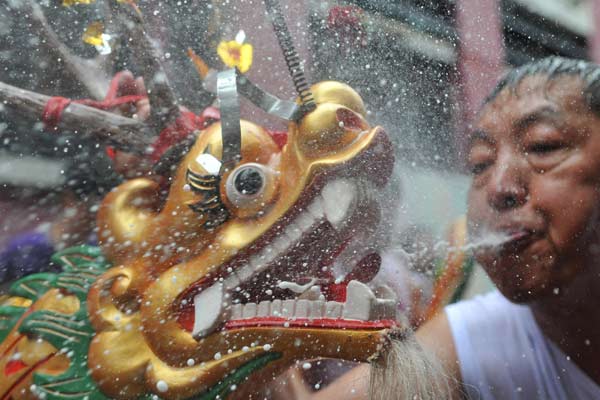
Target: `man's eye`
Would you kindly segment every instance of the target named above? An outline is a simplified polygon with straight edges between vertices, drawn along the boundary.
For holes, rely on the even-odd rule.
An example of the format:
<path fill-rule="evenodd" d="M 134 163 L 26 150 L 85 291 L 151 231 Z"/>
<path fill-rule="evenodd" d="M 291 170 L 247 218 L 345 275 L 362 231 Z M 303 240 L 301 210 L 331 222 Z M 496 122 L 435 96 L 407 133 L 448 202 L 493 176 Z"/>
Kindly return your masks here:
<path fill-rule="evenodd" d="M 486 170 L 489 167 L 490 163 L 491 162 L 479 162 L 481 163 L 476 163 L 471 165 L 470 168 L 471 174 L 476 175 L 480 174 Z"/>
<path fill-rule="evenodd" d="M 527 147 L 527 152 L 536 154 L 541 155 L 548 154 L 561 149 L 565 146 L 560 142 L 541 142 L 532 144 Z"/>

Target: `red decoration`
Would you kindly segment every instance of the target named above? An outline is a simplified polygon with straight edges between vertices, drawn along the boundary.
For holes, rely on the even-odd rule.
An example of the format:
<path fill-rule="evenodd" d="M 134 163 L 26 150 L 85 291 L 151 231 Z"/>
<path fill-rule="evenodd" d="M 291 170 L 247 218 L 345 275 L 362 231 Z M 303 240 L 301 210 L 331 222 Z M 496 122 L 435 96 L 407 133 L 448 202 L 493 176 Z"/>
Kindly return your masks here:
<path fill-rule="evenodd" d="M 136 89 L 133 77 L 124 72 L 120 72 L 115 75 L 110 84 L 108 92 L 104 100 L 98 101 L 89 99 L 75 100 L 57 96 L 49 99 L 42 114 L 42 121 L 47 129 L 54 129 L 59 125 L 63 111 L 72 103 L 81 104 L 103 110 L 111 110 L 125 104 L 133 105 L 137 102 L 146 98 L 148 96 L 133 94 L 118 96 L 119 93 L 135 93 Z M 152 162 L 157 162 L 170 147 L 184 139 L 194 131 L 205 129 L 212 124 L 220 120 L 220 111 L 214 107 L 207 107 L 199 116 L 184 108 L 180 109 L 180 115 L 173 123 L 162 130 L 153 145 L 153 149 L 149 157 Z M 283 148 L 287 141 L 287 131 L 268 131 L 279 147 Z M 107 155 L 114 160 L 115 156 L 115 149 L 109 146 L 106 150 Z"/>
<path fill-rule="evenodd" d="M 153 145 L 153 151 L 150 157 L 153 162 L 157 162 L 165 151 L 175 144 L 186 138 L 192 132 L 196 130 L 201 130 L 220 120 L 220 111 L 214 107 L 207 107 L 200 115 L 196 115 L 188 110 L 181 110 L 180 115 L 173 124 L 162 130 L 158 138 Z"/>
<path fill-rule="evenodd" d="M 278 146 L 281 150 L 284 147 L 287 142 L 288 135 L 287 131 L 273 131 L 269 130 L 267 131 L 274 141 Z"/>
<path fill-rule="evenodd" d="M 58 96 L 50 98 L 45 107 L 42 116 L 42 120 L 47 129 L 54 129 L 60 122 L 63 110 L 72 103 L 82 104 L 88 106 L 106 111 L 113 109 L 121 105 L 128 104 L 132 104 L 147 97 L 143 95 L 133 95 L 117 96 L 120 91 L 126 92 L 135 88 L 135 82 L 122 71 L 116 74 L 111 81 L 108 91 L 104 100 L 98 101 L 90 99 L 74 100 Z"/>
<path fill-rule="evenodd" d="M 133 105 L 140 100 L 147 99 L 146 95 L 131 94 L 119 96 L 118 93 L 136 93 L 135 81 L 132 76 L 123 71 L 116 74 L 111 81 L 105 100 L 99 101 L 88 99 L 74 100 L 58 96 L 49 99 L 42 114 L 42 121 L 47 129 L 55 129 L 59 124 L 64 110 L 72 103 L 81 104 L 106 111 L 114 109 L 122 105 L 128 104 Z M 153 146 L 153 150 L 149 157 L 153 162 L 157 162 L 167 149 L 182 140 L 194 131 L 204 129 L 213 123 L 220 120 L 220 111 L 213 107 L 207 107 L 199 116 L 183 108 L 175 122 L 162 130 Z M 107 147 L 106 152 L 112 160 L 115 156 L 115 150 L 111 147 Z"/>
<path fill-rule="evenodd" d="M 18 372 L 27 367 L 27 366 L 22 360 L 18 359 L 15 359 L 11 360 L 6 363 L 4 372 L 5 376 L 9 376 L 13 374 Z"/>
<path fill-rule="evenodd" d="M 356 6 L 334 6 L 329 10 L 329 14 L 327 20 L 327 24 L 328 28 L 334 31 L 348 42 L 366 46 L 365 35 L 365 31 L 361 21 L 364 12 L 362 9 Z"/>

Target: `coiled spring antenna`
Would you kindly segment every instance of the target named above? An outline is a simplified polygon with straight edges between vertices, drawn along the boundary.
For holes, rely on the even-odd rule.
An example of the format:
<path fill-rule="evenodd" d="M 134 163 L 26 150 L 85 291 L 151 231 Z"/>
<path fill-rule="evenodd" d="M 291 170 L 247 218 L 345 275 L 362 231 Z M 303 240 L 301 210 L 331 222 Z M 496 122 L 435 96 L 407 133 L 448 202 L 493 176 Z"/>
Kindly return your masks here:
<path fill-rule="evenodd" d="M 294 47 L 291 35 L 286 24 L 283 12 L 278 0 L 264 0 L 267 11 L 271 19 L 272 24 L 286 63 L 293 81 L 294 86 L 300 98 L 304 113 L 312 111 L 317 107 L 311 91 L 302 67 L 299 56 Z"/>

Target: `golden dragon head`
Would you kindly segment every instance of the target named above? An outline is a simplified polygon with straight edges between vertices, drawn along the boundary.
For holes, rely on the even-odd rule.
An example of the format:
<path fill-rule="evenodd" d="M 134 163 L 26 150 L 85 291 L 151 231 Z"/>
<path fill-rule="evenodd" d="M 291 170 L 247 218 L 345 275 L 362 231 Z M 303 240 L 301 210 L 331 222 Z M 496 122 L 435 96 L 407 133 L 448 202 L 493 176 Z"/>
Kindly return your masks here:
<path fill-rule="evenodd" d="M 107 196 L 98 214 L 99 236 L 104 253 L 114 266 L 95 282 L 88 296 L 89 318 L 97 333 L 91 344 L 88 361 L 93 377 L 104 393 L 112 397 L 130 398 L 150 392 L 166 398 L 184 398 L 210 392 L 240 371 L 255 372 L 253 376 L 265 378 L 296 360 L 325 357 L 364 361 L 375 354 L 389 330 L 400 328 L 396 320 L 396 306 L 386 290 L 371 290 L 366 284 L 378 269 L 378 257 L 357 258 L 348 276 L 336 279 L 331 268 L 335 259 L 354 238 L 363 238 L 378 224 L 379 208 L 374 195 L 390 178 L 394 160 L 392 146 L 383 128 L 368 125 L 361 96 L 345 84 L 324 81 L 312 87 L 316 108 L 289 125 L 287 143 L 281 149 L 263 127 L 241 120 L 241 145 L 238 157 L 226 161 L 222 124 L 218 123 L 201 132 L 174 175 L 167 195 L 152 180 L 141 178 L 124 183 Z"/>

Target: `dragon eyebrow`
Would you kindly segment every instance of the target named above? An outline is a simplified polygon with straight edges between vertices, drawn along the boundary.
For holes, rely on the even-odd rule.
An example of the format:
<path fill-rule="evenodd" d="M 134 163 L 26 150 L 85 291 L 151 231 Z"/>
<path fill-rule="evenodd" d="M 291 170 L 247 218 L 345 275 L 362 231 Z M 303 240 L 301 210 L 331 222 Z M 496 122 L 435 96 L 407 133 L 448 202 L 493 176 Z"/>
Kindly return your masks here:
<path fill-rule="evenodd" d="M 221 176 L 217 175 L 202 175 L 195 172 L 188 167 L 186 173 L 186 181 L 190 186 L 191 190 L 195 193 L 201 195 L 201 199 L 193 203 L 187 205 L 195 212 L 210 215 L 204 225 L 208 231 L 216 228 L 226 221 L 230 216 L 220 197 L 219 188 Z"/>

